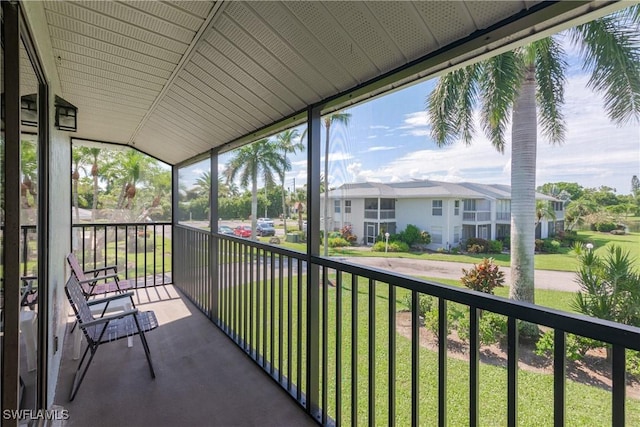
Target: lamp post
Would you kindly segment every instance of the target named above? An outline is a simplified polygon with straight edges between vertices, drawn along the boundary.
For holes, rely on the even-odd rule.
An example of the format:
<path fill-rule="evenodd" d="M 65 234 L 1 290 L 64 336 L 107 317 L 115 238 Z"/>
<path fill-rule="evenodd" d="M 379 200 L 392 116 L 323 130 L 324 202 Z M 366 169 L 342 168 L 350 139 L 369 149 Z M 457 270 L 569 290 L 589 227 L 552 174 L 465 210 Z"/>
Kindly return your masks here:
<path fill-rule="evenodd" d="M 592 243 L 587 243 L 585 246 L 588 251 L 591 252 L 594 246 Z"/>
<path fill-rule="evenodd" d="M 388 251 L 388 242 L 390 235 L 390 233 L 389 232 L 385 232 L 384 237 L 385 235 L 385 253 L 389 252 Z"/>

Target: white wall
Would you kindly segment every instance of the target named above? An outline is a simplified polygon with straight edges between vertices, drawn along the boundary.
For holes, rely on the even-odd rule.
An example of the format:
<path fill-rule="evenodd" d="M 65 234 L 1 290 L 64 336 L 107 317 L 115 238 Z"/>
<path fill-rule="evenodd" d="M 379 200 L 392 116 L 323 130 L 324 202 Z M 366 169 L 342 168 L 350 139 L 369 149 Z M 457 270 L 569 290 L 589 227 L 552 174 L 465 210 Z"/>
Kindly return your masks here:
<path fill-rule="evenodd" d="M 462 226 L 462 202 L 460 202 L 459 216 L 454 216 L 454 203 L 455 199 L 442 199 L 438 198 L 434 200 L 442 200 L 442 216 L 433 216 L 432 201 L 435 199 L 417 198 L 415 199 L 398 199 L 396 202 L 396 214 L 397 228 L 399 231 L 405 229 L 407 225 L 411 224 L 415 225 L 422 230 L 432 233 L 434 227 L 442 227 L 442 243 L 431 243 L 428 248 L 434 250 L 444 246 L 448 243 L 453 246 L 454 226 Z"/>
<path fill-rule="evenodd" d="M 48 352 L 49 356 L 48 397 L 47 407 L 53 403 L 65 334 L 67 315 L 69 309 L 64 292 L 65 279 L 67 274 L 65 257 L 70 250 L 71 211 L 70 194 L 71 149 L 69 133 L 57 131 L 53 126 L 55 117 L 53 101 L 56 94 L 64 97 L 59 82 L 43 6 L 41 2 L 21 2 L 33 38 L 49 85 L 50 133 L 49 207 L 49 247 L 47 248 L 49 257 L 49 295 L 47 296 L 49 304 L 49 345 Z M 58 336 L 58 349 L 54 352 L 54 336 Z"/>

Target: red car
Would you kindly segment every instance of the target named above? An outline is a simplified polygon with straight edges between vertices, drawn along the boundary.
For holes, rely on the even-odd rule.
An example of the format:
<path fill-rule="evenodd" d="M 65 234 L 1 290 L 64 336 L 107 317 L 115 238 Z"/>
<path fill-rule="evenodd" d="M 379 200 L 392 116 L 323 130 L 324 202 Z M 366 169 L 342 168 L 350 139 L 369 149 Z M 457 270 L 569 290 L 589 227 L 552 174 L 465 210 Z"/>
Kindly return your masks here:
<path fill-rule="evenodd" d="M 239 225 L 241 226 L 237 226 L 234 230 L 234 235 L 246 238 L 251 237 L 252 231 L 251 226 L 245 225 Z"/>

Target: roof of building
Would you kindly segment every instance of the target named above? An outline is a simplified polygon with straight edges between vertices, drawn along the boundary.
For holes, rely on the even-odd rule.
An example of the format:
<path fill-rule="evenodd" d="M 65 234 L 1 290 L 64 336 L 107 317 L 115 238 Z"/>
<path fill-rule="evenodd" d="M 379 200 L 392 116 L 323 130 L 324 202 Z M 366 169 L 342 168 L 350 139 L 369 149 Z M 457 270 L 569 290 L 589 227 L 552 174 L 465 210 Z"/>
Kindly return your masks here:
<path fill-rule="evenodd" d="M 378 198 L 436 198 L 487 199 L 493 200 L 498 199 L 511 199 L 511 186 L 499 184 L 484 184 L 468 182 L 460 182 L 456 183 L 427 180 L 412 180 L 414 181 L 387 183 L 372 182 L 346 183 L 335 189 L 329 191 L 329 198 Z M 536 192 L 536 199 L 555 200 L 555 198 Z"/>

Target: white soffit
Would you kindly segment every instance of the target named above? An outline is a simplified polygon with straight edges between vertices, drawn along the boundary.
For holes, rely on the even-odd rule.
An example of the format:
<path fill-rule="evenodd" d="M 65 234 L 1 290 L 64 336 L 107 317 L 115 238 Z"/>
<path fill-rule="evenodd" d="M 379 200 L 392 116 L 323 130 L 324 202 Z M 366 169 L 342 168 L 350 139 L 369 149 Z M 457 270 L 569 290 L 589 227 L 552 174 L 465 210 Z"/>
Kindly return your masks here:
<path fill-rule="evenodd" d="M 313 104 L 350 90 L 517 15 L 525 19 L 527 10 L 538 5 L 539 1 L 303 1 L 155 2 L 151 1 L 95 2 L 65 2 L 51 1 L 44 4 L 64 97 L 79 108 L 79 138 L 128 143 L 171 164 L 175 164 L 273 125 Z M 528 21 L 518 38 L 538 30 L 535 26 L 556 18 L 543 14 Z M 407 82 L 426 74 L 425 69 L 415 70 L 395 78 Z M 580 2 L 569 13 L 573 17 L 590 11 L 591 3 Z M 353 100 L 367 97 L 366 93 L 354 93 Z M 499 39 L 484 42 L 499 46 Z M 499 35 L 504 40 L 510 37 L 509 33 Z M 472 52 L 465 55 L 471 57 L 480 53 Z M 599 2 L 598 8 L 610 2 Z"/>

